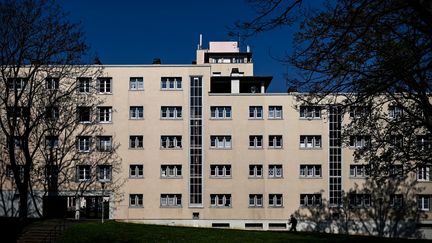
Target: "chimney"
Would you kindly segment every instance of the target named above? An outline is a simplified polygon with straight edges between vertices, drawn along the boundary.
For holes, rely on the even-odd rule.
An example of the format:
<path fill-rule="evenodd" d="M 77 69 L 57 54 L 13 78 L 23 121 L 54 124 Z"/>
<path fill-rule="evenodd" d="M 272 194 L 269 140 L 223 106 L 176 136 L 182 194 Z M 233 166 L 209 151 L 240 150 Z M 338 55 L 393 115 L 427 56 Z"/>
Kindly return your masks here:
<path fill-rule="evenodd" d="M 161 59 L 159 58 L 153 58 L 153 60 L 152 64 L 161 64 Z"/>

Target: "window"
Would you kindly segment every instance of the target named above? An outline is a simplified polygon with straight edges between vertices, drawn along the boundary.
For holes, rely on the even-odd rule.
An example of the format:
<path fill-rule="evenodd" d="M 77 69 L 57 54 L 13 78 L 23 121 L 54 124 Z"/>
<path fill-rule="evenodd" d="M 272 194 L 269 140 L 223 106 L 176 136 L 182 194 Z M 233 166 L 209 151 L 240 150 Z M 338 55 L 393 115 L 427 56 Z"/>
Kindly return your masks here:
<path fill-rule="evenodd" d="M 7 81 L 8 84 L 7 87 L 9 91 L 20 91 L 25 89 L 28 82 L 28 79 L 26 78 L 8 78 Z"/>
<path fill-rule="evenodd" d="M 45 139 L 45 147 L 48 149 L 53 149 L 58 148 L 59 143 L 58 136 L 50 135 L 52 136 L 46 136 Z"/>
<path fill-rule="evenodd" d="M 181 207 L 182 203 L 182 195 L 180 194 L 161 194 L 160 202 L 160 206 L 163 207 Z"/>
<path fill-rule="evenodd" d="M 112 151 L 112 136 L 98 136 L 96 146 L 98 151 L 107 152 Z"/>
<path fill-rule="evenodd" d="M 425 165 L 423 166 L 418 166 L 417 171 L 417 180 L 420 181 L 432 181 L 432 177 L 430 175 L 431 170 L 431 166 L 427 166 Z"/>
<path fill-rule="evenodd" d="M 269 148 L 282 148 L 283 144 L 282 135 L 269 135 Z"/>
<path fill-rule="evenodd" d="M 91 78 L 79 78 L 77 79 L 78 85 L 78 93 L 84 93 L 82 94 L 89 93 L 90 93 L 90 88 Z"/>
<path fill-rule="evenodd" d="M 231 114 L 231 106 L 211 106 L 210 108 L 211 114 L 211 118 L 214 119 L 231 119 L 232 115 Z"/>
<path fill-rule="evenodd" d="M 182 136 L 161 136 L 161 148 L 166 149 L 181 149 L 182 147 Z"/>
<path fill-rule="evenodd" d="M 404 144 L 403 137 L 402 135 L 390 135 L 389 144 L 389 146 L 396 148 L 395 149 L 399 148 L 403 148 L 403 142 Z"/>
<path fill-rule="evenodd" d="M 181 178 L 182 174 L 182 165 L 178 165 L 161 165 L 161 177 L 164 178 Z"/>
<path fill-rule="evenodd" d="M 418 209 L 422 211 L 430 211 L 430 201 L 431 195 L 418 195 L 417 197 Z"/>
<path fill-rule="evenodd" d="M 11 165 L 7 165 L 6 168 L 6 176 L 10 178 L 14 178 L 14 174 L 12 168 L 12 166 Z M 19 175 L 18 175 L 21 180 L 22 181 L 24 177 L 24 166 L 22 165 L 17 165 L 17 170 L 18 168 Z"/>
<path fill-rule="evenodd" d="M 135 135 L 131 136 L 130 135 L 129 142 L 129 148 L 134 149 L 142 149 L 143 147 L 143 136 Z"/>
<path fill-rule="evenodd" d="M 351 193 L 348 195 L 349 199 L 349 206 L 352 207 L 370 207 L 371 205 L 371 195 L 369 194 L 365 194 Z"/>
<path fill-rule="evenodd" d="M 112 122 L 112 107 L 99 107 L 97 108 L 98 116 L 98 121 L 102 123 L 108 123 Z"/>
<path fill-rule="evenodd" d="M 161 118 L 164 119 L 181 119 L 182 117 L 182 107 L 180 106 L 162 106 L 161 109 Z"/>
<path fill-rule="evenodd" d="M 389 176 L 395 178 L 403 178 L 404 176 L 404 174 L 403 165 L 391 165 L 389 169 Z"/>
<path fill-rule="evenodd" d="M 350 177 L 363 178 L 365 178 L 369 176 L 370 169 L 370 165 L 358 164 L 351 164 L 350 167 Z"/>
<path fill-rule="evenodd" d="M 49 120 L 57 120 L 59 117 L 59 109 L 58 107 L 54 107 L 50 106 L 52 107 L 46 107 L 46 112 L 45 117 Z"/>
<path fill-rule="evenodd" d="M 263 207 L 263 195 L 261 194 L 249 194 L 249 207 Z"/>
<path fill-rule="evenodd" d="M 321 140 L 321 136 L 319 135 L 301 135 L 300 138 L 300 148 L 305 149 L 317 149 L 321 148 L 322 145 Z"/>
<path fill-rule="evenodd" d="M 10 119 L 15 119 L 13 118 L 20 119 L 26 119 L 30 117 L 30 111 L 29 107 L 21 106 L 17 106 L 13 107 L 7 107 L 7 112 Z"/>
<path fill-rule="evenodd" d="M 282 106 L 269 106 L 269 110 L 268 117 L 270 119 L 282 119 Z"/>
<path fill-rule="evenodd" d="M 231 194 L 210 194 L 210 205 L 213 207 L 231 207 Z"/>
<path fill-rule="evenodd" d="M 353 135 L 355 136 L 350 136 L 350 147 L 353 148 L 362 148 L 369 145 L 370 143 L 370 136 L 364 135 Z"/>
<path fill-rule="evenodd" d="M 300 118 L 307 119 L 321 119 L 321 107 L 317 106 L 301 106 L 300 109 Z"/>
<path fill-rule="evenodd" d="M 282 166 L 281 164 L 278 164 L 274 165 L 269 165 L 268 170 L 268 174 L 269 178 L 281 178 L 283 177 L 283 173 Z"/>
<path fill-rule="evenodd" d="M 23 148 L 26 144 L 26 142 L 22 136 L 15 136 L 12 138 L 14 143 L 14 147 L 15 149 L 19 149 Z"/>
<path fill-rule="evenodd" d="M 144 90 L 144 82 L 142 77 L 131 77 L 130 79 L 129 86 L 129 90 Z"/>
<path fill-rule="evenodd" d="M 404 203 L 403 196 L 402 194 L 391 194 L 390 197 L 390 206 L 394 208 L 402 208 Z"/>
<path fill-rule="evenodd" d="M 322 173 L 321 169 L 321 165 L 300 165 L 300 177 L 311 178 L 321 178 Z"/>
<path fill-rule="evenodd" d="M 231 136 L 212 136 L 210 137 L 211 143 L 211 148 L 224 149 L 229 149 L 232 147 L 231 142 Z"/>
<path fill-rule="evenodd" d="M 112 93 L 112 78 L 106 77 L 104 78 L 98 78 L 97 80 L 98 92 L 101 94 L 108 94 Z"/>
<path fill-rule="evenodd" d="M 129 206 L 132 207 L 143 207 L 143 194 L 130 194 L 129 197 Z"/>
<path fill-rule="evenodd" d="M 249 177 L 260 178 L 262 178 L 263 174 L 263 165 L 259 164 L 253 164 L 249 165 Z"/>
<path fill-rule="evenodd" d="M 417 143 L 418 149 L 423 150 L 431 150 L 432 148 L 432 136 L 430 135 L 420 135 L 418 136 L 417 137 Z"/>
<path fill-rule="evenodd" d="M 401 117 L 403 114 L 403 110 L 401 106 L 390 105 L 388 108 L 389 118 L 394 119 Z"/>
<path fill-rule="evenodd" d="M 110 165 L 98 165 L 97 167 L 97 171 L 98 181 L 105 182 L 111 181 L 112 179 L 112 166 Z"/>
<path fill-rule="evenodd" d="M 263 117 L 263 110 L 262 106 L 250 106 L 249 109 L 249 118 L 252 119 L 262 119 Z"/>
<path fill-rule="evenodd" d="M 252 135 L 250 136 L 249 137 L 249 148 L 262 148 L 263 138 L 263 136 L 261 135 Z"/>
<path fill-rule="evenodd" d="M 321 206 L 322 198 L 321 199 L 321 194 L 300 194 L 300 206 L 307 207 L 312 207 Z"/>
<path fill-rule="evenodd" d="M 269 207 L 282 207 L 283 205 L 283 195 L 281 194 L 269 194 Z"/>
<path fill-rule="evenodd" d="M 90 175 L 91 169 L 90 165 L 78 165 L 77 168 L 77 181 L 81 182 L 90 180 L 91 174 Z"/>
<path fill-rule="evenodd" d="M 210 176 L 213 177 L 222 178 L 231 177 L 231 165 L 210 165 Z"/>
<path fill-rule="evenodd" d="M 48 77 L 45 79 L 46 83 L 46 89 L 48 90 L 55 91 L 53 90 L 58 90 L 59 88 L 59 78 L 49 77 Z"/>
<path fill-rule="evenodd" d="M 91 121 L 91 107 L 79 106 L 81 107 L 77 107 L 78 117 L 78 121 L 84 123 L 90 123 Z"/>
<path fill-rule="evenodd" d="M 161 80 L 161 89 L 164 90 L 181 90 L 182 88 L 182 78 L 180 77 L 162 77 Z"/>
<path fill-rule="evenodd" d="M 370 113 L 370 107 L 366 106 L 351 106 L 349 112 L 350 118 L 354 119 L 363 118 L 369 115 Z"/>
<path fill-rule="evenodd" d="M 90 136 L 78 136 L 77 139 L 77 145 L 79 152 L 90 152 Z"/>
<path fill-rule="evenodd" d="M 143 106 L 130 106 L 129 114 L 129 118 L 132 119 L 143 119 L 144 110 Z"/>
<path fill-rule="evenodd" d="M 129 178 L 143 178 L 143 165 L 141 164 L 133 164 L 129 165 Z"/>

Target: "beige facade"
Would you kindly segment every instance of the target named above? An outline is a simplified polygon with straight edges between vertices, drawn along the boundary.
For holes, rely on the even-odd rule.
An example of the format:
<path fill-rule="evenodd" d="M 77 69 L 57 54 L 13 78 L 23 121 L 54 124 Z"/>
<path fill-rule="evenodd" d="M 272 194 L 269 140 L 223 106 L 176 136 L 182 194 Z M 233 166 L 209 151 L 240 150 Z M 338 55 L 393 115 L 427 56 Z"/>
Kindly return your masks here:
<path fill-rule="evenodd" d="M 302 107 L 296 101 L 294 93 L 265 93 L 272 77 L 256 77 L 253 72 L 252 53 L 240 51 L 236 42 L 212 42 L 209 49 L 203 49 L 201 45 L 197 51 L 197 63 L 188 65 L 103 65 L 103 76 L 111 79 L 110 92 L 98 95 L 104 100 L 103 106 L 112 108 L 110 120 L 102 124 L 106 136 L 112 136 L 114 141 L 120 145 L 117 152 L 121 160 L 121 173 L 112 175 L 126 180 L 120 189 L 123 197 L 119 198 L 110 197 L 110 218 L 134 222 L 147 222 L 159 224 L 274 229 L 286 228 L 288 216 L 313 204 L 330 200 L 330 188 L 334 185 L 331 171 L 330 128 L 331 119 L 328 111 L 307 107 Z M 360 170 L 353 175 L 353 148 L 340 146 L 341 159 L 338 163 L 340 186 L 336 191 L 340 201 L 343 193 L 364 182 Z M 421 182 L 421 186 L 426 189 L 421 194 L 432 195 L 431 182 Z M 192 101 L 202 105 L 202 116 L 196 115 L 197 110 L 192 109 Z M 202 158 L 192 157 L 192 148 L 200 150 Z M 202 89 L 191 87 L 191 82 L 202 82 Z M 190 183 L 195 180 L 199 185 L 194 190 Z M 195 202 L 190 201 L 193 193 L 197 193 Z M 202 129 L 192 140 L 195 129 Z M 304 221 L 299 227 L 307 228 Z M 202 124 L 197 128 L 193 124 Z"/>

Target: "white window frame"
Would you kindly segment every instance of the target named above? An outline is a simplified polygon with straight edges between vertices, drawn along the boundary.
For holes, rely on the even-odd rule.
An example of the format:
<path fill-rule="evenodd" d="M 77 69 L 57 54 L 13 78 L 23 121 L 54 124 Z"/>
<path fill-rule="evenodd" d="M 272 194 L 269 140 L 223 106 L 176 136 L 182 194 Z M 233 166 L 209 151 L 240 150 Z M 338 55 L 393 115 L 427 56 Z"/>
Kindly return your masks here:
<path fill-rule="evenodd" d="M 99 106 L 101 107 L 97 107 L 97 115 L 99 124 L 100 123 L 111 123 L 112 121 L 112 107 L 110 106 Z"/>
<path fill-rule="evenodd" d="M 80 153 L 81 152 L 90 152 L 91 148 L 91 137 L 89 136 L 78 136 L 77 139 L 77 147 Z"/>
<path fill-rule="evenodd" d="M 390 197 L 390 206 L 394 208 L 402 208 L 404 204 L 404 199 L 403 194 L 391 194 Z"/>
<path fill-rule="evenodd" d="M 112 179 L 112 166 L 110 165 L 98 165 L 97 168 L 97 175 L 98 181 L 103 182 L 110 182 Z"/>
<path fill-rule="evenodd" d="M 100 151 L 105 152 L 112 151 L 113 147 L 113 141 L 112 136 L 98 136 L 97 139 L 97 144 L 96 142 L 97 150 Z"/>
<path fill-rule="evenodd" d="M 263 194 L 249 194 L 249 207 L 258 208 L 264 207 L 263 206 L 264 199 Z"/>
<path fill-rule="evenodd" d="M 182 178 L 182 165 L 180 164 L 169 165 L 165 164 L 166 165 L 161 165 L 161 178 Z"/>
<path fill-rule="evenodd" d="M 283 194 L 269 194 L 269 207 L 283 207 Z"/>
<path fill-rule="evenodd" d="M 322 195 L 318 193 L 315 193 L 311 194 L 300 194 L 300 206 L 303 207 L 318 207 L 322 205 Z"/>
<path fill-rule="evenodd" d="M 268 178 L 283 178 L 283 165 L 281 164 L 272 164 L 268 166 Z"/>
<path fill-rule="evenodd" d="M 249 148 L 255 149 L 259 149 L 263 148 L 263 136 L 261 135 L 250 135 L 249 138 Z"/>
<path fill-rule="evenodd" d="M 269 106 L 268 114 L 268 118 L 271 119 L 283 119 L 283 110 L 282 106 Z"/>
<path fill-rule="evenodd" d="M 45 78 L 46 84 L 46 89 L 50 91 L 58 90 L 59 88 L 59 78 L 57 77 L 47 77 Z"/>
<path fill-rule="evenodd" d="M 422 165 L 417 167 L 416 176 L 417 181 L 423 182 L 427 182 L 432 181 L 431 171 L 432 166 Z"/>
<path fill-rule="evenodd" d="M 417 200 L 418 210 L 423 211 L 431 211 L 431 195 L 426 195 L 418 194 L 417 196 Z"/>
<path fill-rule="evenodd" d="M 322 178 L 322 165 L 318 164 L 301 164 L 300 167 L 300 177 L 303 178 Z"/>
<path fill-rule="evenodd" d="M 21 78 L 17 77 L 19 78 L 8 78 L 7 80 L 8 84 L 8 88 L 10 92 L 13 91 L 17 90 L 18 91 L 25 90 L 28 82 L 28 78 Z"/>
<path fill-rule="evenodd" d="M 182 90 L 182 78 L 180 77 L 161 77 L 161 90 Z"/>
<path fill-rule="evenodd" d="M 89 165 L 77 165 L 76 170 L 77 175 L 76 177 L 78 182 L 85 182 L 90 180 L 91 178 L 91 166 Z"/>
<path fill-rule="evenodd" d="M 231 106 L 211 106 L 210 109 L 210 113 L 211 119 L 231 119 L 232 117 L 232 110 Z"/>
<path fill-rule="evenodd" d="M 231 149 L 232 147 L 232 140 L 230 135 L 211 135 L 210 138 L 211 144 L 210 142 L 210 147 L 213 149 Z"/>
<path fill-rule="evenodd" d="M 263 119 L 263 107 L 261 106 L 249 106 L 249 119 Z"/>
<path fill-rule="evenodd" d="M 370 136 L 366 135 L 353 135 L 351 136 L 350 137 L 350 148 L 362 148 L 369 145 L 371 141 L 371 140 Z"/>
<path fill-rule="evenodd" d="M 399 117 L 403 116 L 403 108 L 401 106 L 395 105 L 391 105 L 388 107 L 388 111 L 389 117 L 391 119 L 401 118 Z"/>
<path fill-rule="evenodd" d="M 230 178 L 232 177 L 232 173 L 231 169 L 232 169 L 230 164 L 211 164 L 210 167 L 210 177 L 213 178 Z"/>
<path fill-rule="evenodd" d="M 182 194 L 161 194 L 160 199 L 160 207 L 182 207 Z"/>
<path fill-rule="evenodd" d="M 370 172 L 370 165 L 366 164 L 350 164 L 350 177 L 355 178 L 366 178 L 369 176 Z"/>
<path fill-rule="evenodd" d="M 140 120 L 144 119 L 144 107 L 142 106 L 130 106 L 129 109 L 129 119 L 134 120 Z"/>
<path fill-rule="evenodd" d="M 269 135 L 269 141 L 268 148 L 275 149 L 279 149 L 283 148 L 283 136 L 281 135 Z"/>
<path fill-rule="evenodd" d="M 45 108 L 46 112 L 45 117 L 49 120 L 57 120 L 59 117 L 60 116 L 59 107 L 55 106 L 48 106 Z"/>
<path fill-rule="evenodd" d="M 300 135 L 300 149 L 321 149 L 322 147 L 322 140 L 321 135 Z"/>
<path fill-rule="evenodd" d="M 77 79 L 78 84 L 78 88 L 77 90 L 79 94 L 89 94 L 91 90 L 91 78 L 85 77 L 81 77 Z"/>
<path fill-rule="evenodd" d="M 176 135 L 163 135 L 165 136 L 161 136 L 160 143 L 160 148 L 163 149 L 182 149 L 182 136 Z"/>
<path fill-rule="evenodd" d="M 321 119 L 321 107 L 319 106 L 300 106 L 300 118 L 303 119 Z"/>
<path fill-rule="evenodd" d="M 350 193 L 348 198 L 350 207 L 361 208 L 367 208 L 371 206 L 371 194 L 365 193 Z"/>
<path fill-rule="evenodd" d="M 97 78 L 98 93 L 101 94 L 112 94 L 112 78 L 108 77 L 104 77 L 102 78 Z"/>
<path fill-rule="evenodd" d="M 129 207 L 130 207 L 134 208 L 133 207 L 137 208 L 139 207 L 143 207 L 143 194 L 129 194 Z"/>
<path fill-rule="evenodd" d="M 231 194 L 210 194 L 210 203 L 211 207 L 216 207 L 223 208 L 232 207 L 232 198 Z"/>
<path fill-rule="evenodd" d="M 263 165 L 261 164 L 250 164 L 249 167 L 249 177 L 252 178 L 263 178 Z"/>
<path fill-rule="evenodd" d="M 132 91 L 140 91 L 144 90 L 144 78 L 142 77 L 130 77 L 129 84 L 129 90 Z"/>
<path fill-rule="evenodd" d="M 140 178 L 144 178 L 144 166 L 141 164 L 130 164 L 129 167 L 129 178 L 133 179 Z"/>
<path fill-rule="evenodd" d="M 143 149 L 143 136 L 141 135 L 130 135 L 129 138 L 129 149 Z"/>
<path fill-rule="evenodd" d="M 182 119 L 182 106 L 161 106 L 161 119 Z"/>
<path fill-rule="evenodd" d="M 351 119 L 357 119 L 362 118 L 370 114 L 370 107 L 368 106 L 351 106 L 350 109 L 349 115 Z"/>

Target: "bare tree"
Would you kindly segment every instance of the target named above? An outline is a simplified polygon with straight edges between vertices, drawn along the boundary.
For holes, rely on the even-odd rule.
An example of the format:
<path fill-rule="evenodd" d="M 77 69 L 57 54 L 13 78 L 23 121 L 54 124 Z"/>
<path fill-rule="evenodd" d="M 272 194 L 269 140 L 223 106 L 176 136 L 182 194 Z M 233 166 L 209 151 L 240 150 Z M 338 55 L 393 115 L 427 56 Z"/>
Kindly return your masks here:
<path fill-rule="evenodd" d="M 111 141 L 110 150 L 95 153 L 80 151 L 76 141 L 76 136 L 96 137 L 103 134 L 103 128 L 93 124 L 81 124 L 77 119 L 77 109 L 83 104 L 91 110 L 103 101 L 93 95 L 83 95 L 77 94 L 80 88 L 80 78 L 94 79 L 101 74 L 102 69 L 97 66 L 83 64 L 83 60 L 88 48 L 84 41 L 83 34 L 79 25 L 69 22 L 60 7 L 52 0 L 8 0 L 0 2 L 0 127 L 2 139 L 0 151 L 3 170 L 7 175 L 14 174 L 9 189 L 16 189 L 19 196 L 19 216 L 22 220 L 28 216 L 29 195 L 35 195 L 32 190 L 42 190 L 51 195 L 57 195 L 60 189 L 67 187 L 81 193 L 95 184 L 95 180 L 76 180 L 75 166 L 86 161 L 95 173 L 97 165 L 110 165 L 115 172 L 119 166 L 111 164 L 115 157 L 116 144 Z"/>

